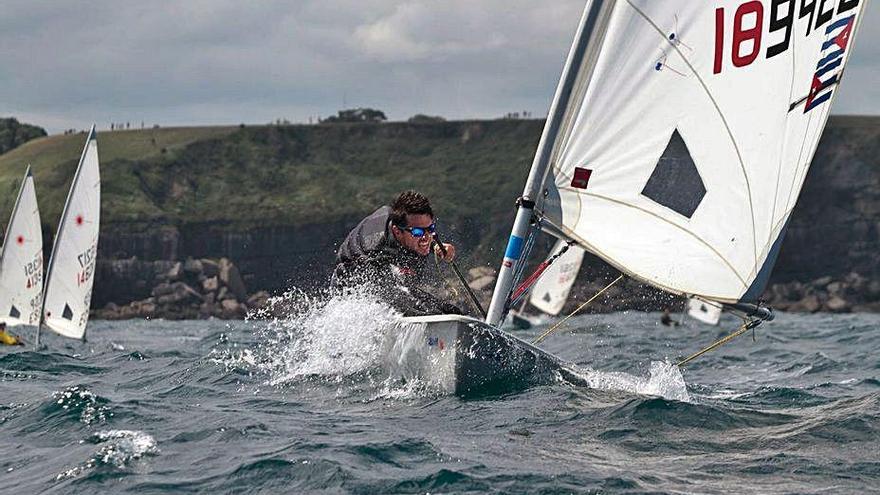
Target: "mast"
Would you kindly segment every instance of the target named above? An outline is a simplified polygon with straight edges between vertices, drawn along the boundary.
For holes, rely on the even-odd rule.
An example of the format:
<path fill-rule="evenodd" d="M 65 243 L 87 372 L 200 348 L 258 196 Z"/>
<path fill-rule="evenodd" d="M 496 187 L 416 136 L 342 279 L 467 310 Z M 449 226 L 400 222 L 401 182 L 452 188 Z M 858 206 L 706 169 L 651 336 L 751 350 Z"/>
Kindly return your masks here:
<path fill-rule="evenodd" d="M 518 208 L 486 318 L 487 323 L 494 326 L 500 325 L 506 312 L 507 301 L 513 285 L 515 269 L 520 260 L 523 245 L 530 232 L 534 208 L 550 166 L 550 159 L 574 89 L 582 68 L 591 66 L 595 63 L 615 0 L 593 0 L 587 4 L 582 15 L 576 35 L 560 79 L 524 190 L 517 202 Z"/>

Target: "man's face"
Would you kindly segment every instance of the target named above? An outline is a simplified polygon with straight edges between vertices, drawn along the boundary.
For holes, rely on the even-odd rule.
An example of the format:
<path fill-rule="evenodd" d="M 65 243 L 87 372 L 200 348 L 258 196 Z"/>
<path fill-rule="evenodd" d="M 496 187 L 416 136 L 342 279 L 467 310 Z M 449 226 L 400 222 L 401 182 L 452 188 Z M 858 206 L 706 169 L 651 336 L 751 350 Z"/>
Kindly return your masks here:
<path fill-rule="evenodd" d="M 433 234 L 427 231 L 423 237 L 415 237 L 407 230 L 401 229 L 396 226 L 392 226 L 393 233 L 398 242 L 407 249 L 421 256 L 427 256 L 431 250 L 431 243 L 433 239 Z M 434 221 L 432 215 L 422 214 L 406 214 L 407 222 L 406 227 L 417 227 L 427 229 Z"/>

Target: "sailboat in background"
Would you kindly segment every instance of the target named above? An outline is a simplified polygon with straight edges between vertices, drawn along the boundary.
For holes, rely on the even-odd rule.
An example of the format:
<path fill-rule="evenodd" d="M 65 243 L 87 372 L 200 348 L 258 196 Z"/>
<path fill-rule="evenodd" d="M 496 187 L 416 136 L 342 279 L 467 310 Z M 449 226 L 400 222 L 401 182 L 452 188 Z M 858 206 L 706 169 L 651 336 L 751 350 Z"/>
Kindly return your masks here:
<path fill-rule="evenodd" d="M 41 324 L 37 332 L 36 343 L 39 347 L 40 329 L 44 325 L 57 334 L 71 338 L 85 340 L 96 264 L 97 246 L 100 228 L 100 177 L 96 131 L 94 125 L 90 131 L 73 180 L 69 192 L 57 230 L 47 271 Z"/>
<path fill-rule="evenodd" d="M 561 312 L 569 296 L 570 292 L 580 270 L 586 252 L 577 245 L 570 245 L 566 251 L 547 268 L 532 288 L 529 303 L 536 308 L 545 313 L 555 316 Z M 567 244 L 559 239 L 551 252 L 558 253 L 562 251 Z"/>
<path fill-rule="evenodd" d="M 23 325 L 38 325 L 42 307 L 43 283 L 43 243 L 39 213 L 33 177 L 29 166 L 22 182 L 6 231 L 0 258 L 0 320 L 10 326 Z"/>
<path fill-rule="evenodd" d="M 577 245 L 558 240 L 550 252 L 551 256 L 544 264 L 548 266 L 540 271 L 536 282 L 520 296 L 522 302 L 518 309 L 511 309 L 509 313 L 509 320 L 514 328 L 526 329 L 547 322 L 547 316 L 558 316 L 567 302 L 571 290 L 580 270 L 586 252 Z M 526 309 L 529 304 L 544 314 L 538 314 L 527 313 Z"/>
<path fill-rule="evenodd" d="M 589 0 L 567 59 L 519 205 L 485 323 L 448 314 L 410 321 L 424 330 L 428 345 L 422 372 L 439 377 L 446 388 L 461 393 L 488 384 L 502 384 L 513 376 L 534 373 L 537 361 L 552 368 L 554 357 L 497 329 L 505 318 L 536 229 L 577 244 L 634 279 L 676 295 L 695 296 L 737 312 L 753 325 L 772 318 L 772 312 L 759 302 L 780 249 L 789 220 L 829 114 L 861 20 L 864 0 L 844 0 L 804 3 L 750 0 L 722 0 L 710 3 L 687 0 Z"/>
<path fill-rule="evenodd" d="M 696 297 L 688 297 L 686 309 L 688 316 L 704 323 L 711 325 L 718 325 L 723 311 L 723 305 L 700 299 Z"/>

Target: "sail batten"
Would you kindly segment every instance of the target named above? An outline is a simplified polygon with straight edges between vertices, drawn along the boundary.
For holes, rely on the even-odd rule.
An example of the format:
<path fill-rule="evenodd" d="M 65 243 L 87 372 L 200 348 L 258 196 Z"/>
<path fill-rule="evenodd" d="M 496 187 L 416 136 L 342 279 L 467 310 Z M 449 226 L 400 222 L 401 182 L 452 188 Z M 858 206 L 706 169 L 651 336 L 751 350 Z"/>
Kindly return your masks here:
<path fill-rule="evenodd" d="M 544 216 L 572 239 L 627 274 L 668 291 L 728 303 L 752 300 L 760 294 L 776 259 L 786 225 L 809 168 L 861 18 L 859 1 L 831 1 L 829 21 L 802 30 L 808 19 L 780 11 L 768 1 L 721 0 L 717 2 L 618 0 L 615 4 L 592 66 L 584 68 L 565 113 L 564 125 L 554 143 L 541 211 Z M 808 94 L 796 110 L 789 109 L 794 95 Z"/>

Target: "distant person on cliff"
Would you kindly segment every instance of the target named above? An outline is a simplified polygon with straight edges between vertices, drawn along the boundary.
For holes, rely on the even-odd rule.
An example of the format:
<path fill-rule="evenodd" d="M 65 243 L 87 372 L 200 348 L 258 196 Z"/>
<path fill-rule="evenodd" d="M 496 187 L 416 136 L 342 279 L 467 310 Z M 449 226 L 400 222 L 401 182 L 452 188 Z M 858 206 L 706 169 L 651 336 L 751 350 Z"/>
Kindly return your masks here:
<path fill-rule="evenodd" d="M 368 284 L 376 288 L 381 296 L 405 315 L 416 315 L 450 313 L 461 314 L 460 309 L 433 296 L 441 285 L 438 267 L 428 259 L 432 252 L 440 259 L 451 263 L 456 254 L 455 246 L 444 242 L 445 254 L 436 243 L 435 236 L 436 229 L 433 210 L 427 197 L 415 191 L 405 191 L 389 206 L 383 206 L 361 221 L 348 235 L 338 250 L 333 278 L 334 286 L 341 287 Z"/>
<path fill-rule="evenodd" d="M 4 322 L 0 322 L 0 344 L 5 345 L 24 345 L 24 342 L 18 337 L 6 331 L 7 324 Z"/>

